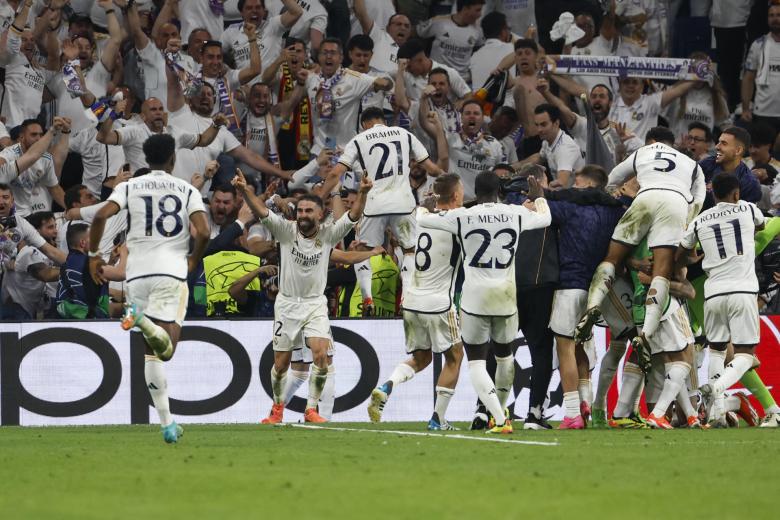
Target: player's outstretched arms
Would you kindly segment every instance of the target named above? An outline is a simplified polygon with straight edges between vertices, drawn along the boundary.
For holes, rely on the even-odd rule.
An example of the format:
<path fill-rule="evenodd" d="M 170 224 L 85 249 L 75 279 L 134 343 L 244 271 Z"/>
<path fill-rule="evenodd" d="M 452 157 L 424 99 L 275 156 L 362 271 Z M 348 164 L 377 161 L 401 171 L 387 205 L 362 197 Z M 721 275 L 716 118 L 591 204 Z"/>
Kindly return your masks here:
<path fill-rule="evenodd" d="M 247 182 L 245 177 L 240 168 L 236 168 L 236 176 L 233 178 L 232 183 L 235 188 L 242 193 L 245 201 L 248 204 L 254 215 L 261 219 L 268 217 L 269 211 L 264 201 L 247 189 Z"/>
<path fill-rule="evenodd" d="M 351 221 L 354 222 L 358 221 L 362 216 L 366 201 L 367 195 L 373 185 L 372 181 L 365 175 L 361 179 L 357 199 L 350 210 L 348 215 Z"/>

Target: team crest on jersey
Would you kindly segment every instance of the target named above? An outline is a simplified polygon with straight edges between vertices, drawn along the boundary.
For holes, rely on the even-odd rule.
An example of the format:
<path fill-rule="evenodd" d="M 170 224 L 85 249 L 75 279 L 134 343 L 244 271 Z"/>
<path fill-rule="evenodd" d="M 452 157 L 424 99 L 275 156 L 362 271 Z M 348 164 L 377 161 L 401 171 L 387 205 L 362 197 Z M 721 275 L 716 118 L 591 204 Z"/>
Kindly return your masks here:
<path fill-rule="evenodd" d="M 322 247 L 322 241 L 321 243 L 320 239 L 315 239 L 315 247 L 320 248 Z"/>
<path fill-rule="evenodd" d="M 468 40 L 468 44 L 471 46 L 473 46 L 475 43 L 475 38 L 473 36 L 469 36 Z"/>
<path fill-rule="evenodd" d="M 632 113 L 632 119 L 636 121 L 640 121 L 644 119 L 644 114 L 642 113 L 641 113 L 636 112 Z"/>
<path fill-rule="evenodd" d="M 334 92 L 336 94 L 334 95 L 341 96 L 342 94 L 342 89 L 340 88 L 336 88 Z"/>

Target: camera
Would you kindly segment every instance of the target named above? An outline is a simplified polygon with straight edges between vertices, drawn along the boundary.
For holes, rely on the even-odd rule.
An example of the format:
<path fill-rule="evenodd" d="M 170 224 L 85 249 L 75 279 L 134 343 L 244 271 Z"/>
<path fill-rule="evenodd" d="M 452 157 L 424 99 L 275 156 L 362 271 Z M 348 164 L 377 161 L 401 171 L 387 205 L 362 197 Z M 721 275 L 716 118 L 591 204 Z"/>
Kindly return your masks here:
<path fill-rule="evenodd" d="M 0 217 L 0 227 L 5 229 L 14 228 L 17 226 L 17 220 L 15 215 L 8 215 L 10 216 Z"/>
<path fill-rule="evenodd" d="M 502 180 L 500 188 L 500 192 L 502 197 L 510 193 L 517 193 L 526 194 L 529 189 L 528 177 L 512 177 Z"/>

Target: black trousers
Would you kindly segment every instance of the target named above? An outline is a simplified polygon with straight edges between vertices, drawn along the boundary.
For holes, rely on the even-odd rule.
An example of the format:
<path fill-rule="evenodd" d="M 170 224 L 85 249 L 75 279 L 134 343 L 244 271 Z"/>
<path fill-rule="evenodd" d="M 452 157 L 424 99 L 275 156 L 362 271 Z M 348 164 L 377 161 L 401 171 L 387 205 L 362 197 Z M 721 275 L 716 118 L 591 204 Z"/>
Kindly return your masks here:
<path fill-rule="evenodd" d="M 553 370 L 553 333 L 548 327 L 552 307 L 553 297 L 555 290 L 554 286 L 538 286 L 526 288 L 519 288 L 517 292 L 517 299 L 519 328 L 523 333 L 528 345 L 532 362 L 531 375 L 531 384 L 529 400 L 529 408 L 537 407 L 541 408 L 545 401 Z"/>
<path fill-rule="evenodd" d="M 746 27 L 737 27 L 735 28 L 714 28 L 718 58 L 718 74 L 726 92 L 729 109 L 733 110 L 741 101 L 741 84 L 740 73 L 746 50 Z"/>

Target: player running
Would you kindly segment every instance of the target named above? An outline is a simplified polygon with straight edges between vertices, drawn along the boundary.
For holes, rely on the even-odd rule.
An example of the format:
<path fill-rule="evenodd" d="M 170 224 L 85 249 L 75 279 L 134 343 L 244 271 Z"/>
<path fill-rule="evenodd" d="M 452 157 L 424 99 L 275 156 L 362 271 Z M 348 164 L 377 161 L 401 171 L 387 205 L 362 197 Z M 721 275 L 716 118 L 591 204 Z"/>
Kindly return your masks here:
<path fill-rule="evenodd" d="M 648 291 L 643 335 L 647 338 L 655 333 L 669 298 L 669 286 L 674 264 L 674 254 L 687 224 L 701 209 L 706 193 L 704 175 L 698 163 L 674 149 L 674 135 L 668 128 L 656 127 L 647 132 L 646 144 L 613 169 L 609 178 L 609 186 L 621 186 L 631 175 L 635 175 L 641 187 L 635 199 L 616 227 L 605 260 L 598 266 L 590 286 L 586 312 L 582 317 L 575 331 L 575 341 L 582 342 L 589 338 L 593 326 L 600 317 L 600 307 L 616 275 L 617 268 L 621 267 L 633 248 L 646 236 L 649 247 L 653 253 L 652 280 Z"/>
<path fill-rule="evenodd" d="M 455 235 L 461 246 L 465 276 L 461 306 L 461 323 L 462 339 L 469 361 L 469 375 L 477 394 L 492 415 L 495 424 L 487 433 L 512 433 L 511 421 L 503 412 L 514 377 L 514 358 L 511 345 L 517 334 L 518 326 L 514 265 L 519 233 L 526 230 L 541 228 L 551 225 L 551 215 L 545 199 L 539 198 L 522 206 L 498 203 L 500 180 L 493 172 L 484 172 L 477 175 L 475 181 L 476 205 L 470 208 L 463 208 L 420 217 L 418 222 L 422 228 L 443 230 Z M 497 366 L 494 385 L 486 369 L 486 359 L 492 340 Z"/>
<path fill-rule="evenodd" d="M 432 362 L 432 353 L 443 353 L 445 362 L 437 382 L 434 412 L 428 424 L 428 430 L 455 430 L 445 419 L 445 413 L 457 383 L 463 355 L 458 322 L 454 302 L 455 281 L 460 267 L 460 246 L 455 236 L 448 232 L 437 229 L 424 229 L 418 236 L 415 254 L 415 268 L 403 302 L 403 312 L 407 351 L 413 357 L 396 366 L 389 379 L 372 392 L 368 413 L 372 422 L 379 422 L 386 402 L 396 385 L 409 380 Z M 457 175 L 447 173 L 436 178 L 433 188 L 436 199 L 436 210 L 446 211 L 462 207 L 465 188 Z M 420 207 L 417 214 L 426 215 L 428 211 Z"/>
<path fill-rule="evenodd" d="M 99 248 L 106 221 L 125 208 L 128 212 L 127 246 L 129 251 L 126 270 L 128 308 L 122 322 L 122 329 L 140 328 L 146 348 L 144 372 L 147 386 L 160 421 L 164 442 L 175 443 L 184 432 L 171 417 L 164 362 L 170 360 L 176 349 L 187 307 L 188 297 L 187 274 L 199 264 L 208 241 L 210 232 L 203 203 L 199 193 L 192 185 L 171 175 L 175 162 L 175 139 L 166 133 L 149 137 L 142 146 L 146 160 L 152 171 L 145 175 L 131 179 L 116 186 L 105 204 L 94 217 L 90 231 L 89 264 L 90 274 L 96 283 L 105 283 L 102 273 L 104 262 Z M 194 239 L 192 253 L 188 256 L 190 238 Z"/>
<path fill-rule="evenodd" d="M 739 180 L 732 174 L 720 174 L 713 177 L 712 188 L 717 205 L 701 214 L 689 225 L 678 250 L 678 264 L 685 264 L 699 242 L 704 253 L 703 268 L 708 276 L 704 286 L 704 332 L 710 347 L 710 381 L 700 388 L 708 407 L 712 407 L 710 422 L 717 421 L 723 414 L 723 392 L 739 380 L 754 365 L 754 354 L 760 335 L 757 299 L 758 281 L 755 272 L 755 246 L 754 237 L 757 230 L 763 229 L 765 218 L 754 204 L 740 200 Z M 725 352 L 729 341 L 733 344 L 735 354 L 731 362 L 724 368 Z"/>
<path fill-rule="evenodd" d="M 350 210 L 333 223 L 321 224 L 324 213 L 324 204 L 320 196 L 305 194 L 298 199 L 295 222 L 289 221 L 269 210 L 264 201 L 248 190 L 244 174 L 238 168 L 233 183 L 244 196 L 252 211 L 280 244 L 279 291 L 275 301 L 273 336 L 274 364 L 271 370 L 271 383 L 273 394 L 273 404 L 270 416 L 262 421 L 267 425 L 281 422 L 285 405 L 284 391 L 293 349 L 297 347 L 295 339 L 301 335 L 312 352 L 313 364 L 304 416 L 306 422 L 327 422 L 318 413 L 316 408 L 328 376 L 328 350 L 332 343 L 326 298 L 324 294 L 331 250 L 351 230 L 362 215 L 367 194 L 373 185 L 367 177 L 362 178 L 357 199 Z"/>
<path fill-rule="evenodd" d="M 424 145 L 411 133 L 401 127 L 386 127 L 383 110 L 374 106 L 362 111 L 361 124 L 364 130 L 348 142 L 335 168 L 339 177 L 349 170 L 362 170 L 374 184 L 366 202 L 365 217 L 361 224 L 357 238 L 369 248 L 380 246 L 385 242 L 385 230 L 389 227 L 398 239 L 404 254 L 401 270 L 401 276 L 404 293 L 409 285 L 414 268 L 414 254 L 416 231 L 414 212 L 416 203 L 409 179 L 410 163 L 412 159 L 433 177 L 444 171 L 431 161 Z M 363 298 L 363 315 L 371 315 L 374 309 L 371 290 L 372 276 L 370 261 L 366 260 L 353 265 Z"/>

